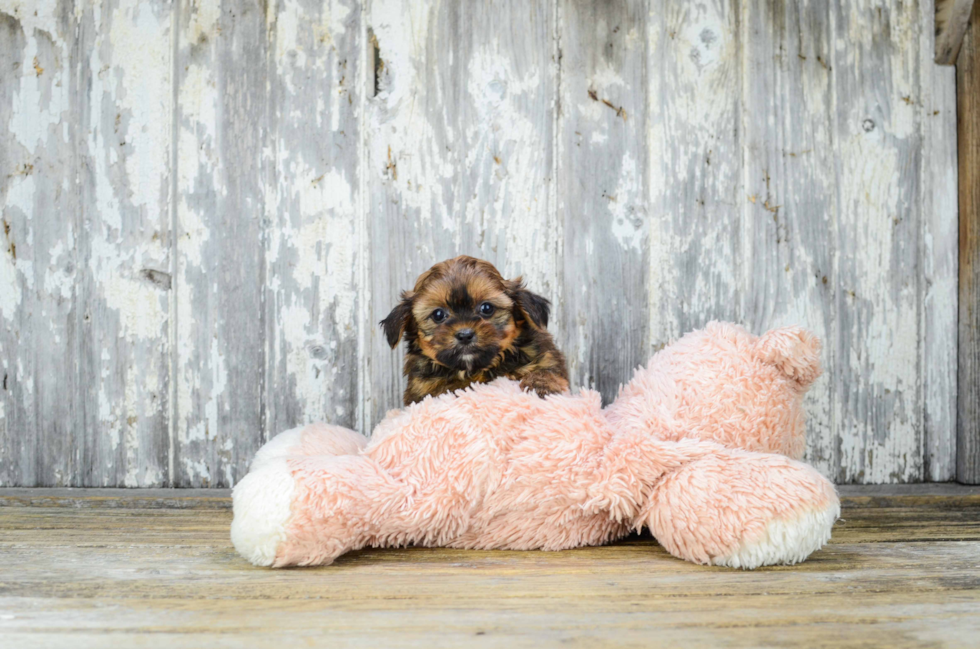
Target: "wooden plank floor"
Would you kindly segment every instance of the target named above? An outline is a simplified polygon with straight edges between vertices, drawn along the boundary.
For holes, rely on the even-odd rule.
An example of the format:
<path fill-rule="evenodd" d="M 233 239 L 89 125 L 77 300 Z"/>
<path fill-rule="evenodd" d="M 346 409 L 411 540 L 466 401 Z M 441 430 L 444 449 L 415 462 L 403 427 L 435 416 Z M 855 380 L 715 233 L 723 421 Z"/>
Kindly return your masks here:
<path fill-rule="evenodd" d="M 980 489 L 936 484 L 928 487 L 842 489 L 845 508 L 831 544 L 802 565 L 749 572 L 696 566 L 669 557 L 652 539 L 639 537 L 611 546 L 554 553 L 414 549 L 361 551 L 344 557 L 330 567 L 276 571 L 251 567 L 236 555 L 228 536 L 231 514 L 226 491 L 0 490 L 0 644 L 4 649 L 44 647 L 304 647 L 517 647 L 521 646 L 622 647 L 680 646 L 691 647 L 975 647 L 980 646 Z"/>

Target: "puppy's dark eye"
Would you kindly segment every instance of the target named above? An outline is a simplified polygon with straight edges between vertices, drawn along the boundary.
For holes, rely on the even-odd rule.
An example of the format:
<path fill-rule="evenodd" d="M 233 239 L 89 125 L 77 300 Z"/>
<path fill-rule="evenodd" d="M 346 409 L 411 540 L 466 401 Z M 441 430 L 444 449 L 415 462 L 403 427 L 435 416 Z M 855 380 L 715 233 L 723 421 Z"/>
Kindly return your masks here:
<path fill-rule="evenodd" d="M 491 303 L 485 302 L 480 305 L 480 314 L 485 317 L 491 316 L 495 312 L 495 308 Z"/>
<path fill-rule="evenodd" d="M 433 311 L 431 315 L 432 320 L 437 323 L 444 321 L 448 316 L 447 312 L 443 309 L 440 308 Z"/>

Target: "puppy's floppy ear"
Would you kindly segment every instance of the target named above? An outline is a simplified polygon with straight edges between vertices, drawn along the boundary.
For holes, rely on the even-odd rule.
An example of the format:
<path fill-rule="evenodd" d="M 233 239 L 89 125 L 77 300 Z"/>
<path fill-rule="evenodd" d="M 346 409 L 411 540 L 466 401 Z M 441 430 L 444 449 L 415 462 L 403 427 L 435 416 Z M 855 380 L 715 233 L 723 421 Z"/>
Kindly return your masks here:
<path fill-rule="evenodd" d="M 384 320 L 379 323 L 383 329 L 388 343 L 394 349 L 402 337 L 412 318 L 412 302 L 413 294 L 408 292 L 401 293 L 401 299 Z"/>
<path fill-rule="evenodd" d="M 514 301 L 516 306 L 534 328 L 543 329 L 547 327 L 550 313 L 550 301 L 545 298 L 530 291 L 525 288 L 522 278 L 506 281 L 507 292 Z"/>

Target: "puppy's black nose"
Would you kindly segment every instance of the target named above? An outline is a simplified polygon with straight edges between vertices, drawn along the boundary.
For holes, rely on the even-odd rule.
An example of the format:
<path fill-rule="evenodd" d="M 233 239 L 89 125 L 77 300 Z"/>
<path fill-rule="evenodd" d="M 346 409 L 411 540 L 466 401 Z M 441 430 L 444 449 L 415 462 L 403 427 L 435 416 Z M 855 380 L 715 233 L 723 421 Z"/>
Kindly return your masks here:
<path fill-rule="evenodd" d="M 475 336 L 475 330 L 469 328 L 459 330 L 455 334 L 455 338 L 460 342 L 466 344 L 472 342 Z"/>

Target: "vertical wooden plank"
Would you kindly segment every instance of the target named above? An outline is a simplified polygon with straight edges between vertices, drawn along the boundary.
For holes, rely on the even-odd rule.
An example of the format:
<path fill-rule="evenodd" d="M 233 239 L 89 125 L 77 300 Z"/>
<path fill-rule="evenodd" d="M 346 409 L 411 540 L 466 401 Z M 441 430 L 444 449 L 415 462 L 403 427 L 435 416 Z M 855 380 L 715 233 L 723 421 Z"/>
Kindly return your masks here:
<path fill-rule="evenodd" d="M 431 59 L 431 64 L 451 66 L 450 87 L 438 90 L 447 119 L 453 124 L 458 152 L 459 211 L 456 215 L 455 241 L 458 252 L 490 260 L 507 277 L 523 276 L 529 288 L 552 300 L 555 314 L 548 328 L 560 338 L 562 322 L 557 315 L 563 287 L 559 259 L 562 243 L 562 225 L 556 209 L 555 156 L 556 140 L 558 51 L 555 42 L 555 3 L 539 0 L 528 3 L 511 0 L 489 3 L 459 3 L 457 16 L 452 2 L 440 5 L 439 16 L 446 19 L 436 37 L 443 39 L 453 33 L 452 60 Z"/>
<path fill-rule="evenodd" d="M 958 333 L 959 345 L 958 368 L 957 447 L 956 480 L 970 484 L 980 484 L 980 100 L 980 3 L 975 3 L 971 19 L 957 63 L 957 136 L 959 159 L 959 309 Z"/>
<path fill-rule="evenodd" d="M 71 428 L 79 468 L 71 484 L 82 486 L 162 487 L 168 480 L 169 424 L 169 384 L 170 198 L 172 26 L 171 3 L 120 0 L 82 7 L 77 13 L 79 42 L 72 55 L 79 76 L 74 88 L 78 111 L 76 115 L 81 223 L 74 242 L 80 260 L 75 280 L 78 303 L 78 376 L 81 405 Z"/>
<path fill-rule="evenodd" d="M 931 0 L 921 0 L 919 17 L 919 57 L 920 95 L 915 104 L 920 125 L 922 190 L 920 194 L 921 234 L 919 253 L 922 261 L 920 270 L 921 314 L 920 379 L 922 383 L 924 454 L 922 480 L 940 482 L 954 480 L 956 476 L 956 448 L 957 340 L 956 335 L 958 262 L 956 108 L 956 78 L 954 69 L 937 65 L 933 61 L 935 22 L 938 15 Z"/>
<path fill-rule="evenodd" d="M 364 89 L 360 64 L 361 32 L 361 8 L 356 0 L 319 2 L 285 0 L 274 5 L 273 31 L 270 35 L 272 109 L 270 130 L 275 167 L 267 210 L 270 215 L 267 287 L 268 375 L 266 381 L 267 436 L 309 421 L 325 421 L 355 427 L 358 395 L 358 300 L 356 264 L 358 251 L 360 114 Z"/>
<path fill-rule="evenodd" d="M 741 189 L 739 133 L 740 79 L 737 3 L 714 0 L 702 3 L 652 2 L 648 16 L 650 60 L 648 94 L 649 125 L 647 135 L 651 198 L 650 203 L 649 339 L 652 352 L 684 333 L 714 319 L 738 320 L 739 257 Z"/>
<path fill-rule="evenodd" d="M 456 130 L 444 107 L 451 96 L 455 57 L 451 53 L 459 7 L 447 4 L 444 10 L 437 0 L 409 3 L 392 0 L 370 0 L 368 17 L 369 59 L 373 70 L 367 75 L 368 89 L 374 96 L 369 100 L 365 122 L 367 223 L 365 228 L 364 279 L 369 287 L 370 301 L 366 310 L 362 417 L 364 431 L 370 430 L 389 408 L 400 407 L 404 383 L 401 375 L 402 349 L 390 350 L 376 324 L 396 305 L 400 291 L 411 288 L 417 275 L 433 263 L 456 254 L 457 216 L 460 206 L 455 179 L 462 146 L 455 140 Z"/>
<path fill-rule="evenodd" d="M 266 216 L 268 43 L 264 5 L 245 0 L 205 3 L 183 0 L 180 5 L 177 57 L 177 189 L 176 332 L 176 408 L 174 434 L 174 485 L 183 487 L 230 486 L 242 475 L 263 438 L 263 401 L 266 366 L 264 315 L 265 256 L 264 223 Z"/>
<path fill-rule="evenodd" d="M 839 214 L 838 243 L 838 333 L 835 418 L 841 440 L 841 467 L 837 481 L 872 483 L 916 481 L 923 476 L 922 388 L 919 363 L 920 342 L 919 311 L 921 307 L 919 277 L 921 162 L 916 103 L 918 99 L 918 5 L 885 0 L 859 4 L 837 1 L 831 4 L 835 47 L 831 64 L 834 84 Z"/>
<path fill-rule="evenodd" d="M 645 3 L 626 1 L 599 4 L 585 1 L 565 0 L 559 3 L 559 34 L 561 46 L 561 107 L 558 167 L 558 202 L 564 230 L 563 267 L 565 289 L 560 317 L 564 328 L 563 340 L 573 385 L 597 388 L 608 402 L 616 396 L 619 386 L 629 379 L 634 368 L 646 362 L 649 355 L 649 320 L 647 287 L 648 251 L 647 85 L 647 16 Z"/>
<path fill-rule="evenodd" d="M 401 376 L 402 350 L 390 350 L 376 325 L 396 303 L 399 292 L 412 286 L 417 275 L 437 261 L 463 253 L 486 257 L 508 275 L 524 272 L 530 285 L 553 299 L 559 291 L 555 263 L 560 236 L 552 205 L 554 63 L 551 45 L 554 28 L 552 5 L 544 3 L 460 3 L 431 1 L 411 3 L 376 0 L 369 4 L 368 33 L 371 47 L 370 97 L 365 119 L 366 156 L 365 199 L 368 203 L 362 276 L 372 298 L 365 312 L 363 426 L 367 430 L 390 408 L 400 406 L 404 384 Z"/>
<path fill-rule="evenodd" d="M 929 26 L 928 35 L 935 35 L 932 40 L 935 63 L 941 65 L 955 65 L 975 0 L 935 0 L 935 7 L 930 16 L 923 15 L 923 26 Z M 928 43 L 924 42 L 923 46 L 928 50 Z"/>
<path fill-rule="evenodd" d="M 834 252 L 836 217 L 832 104 L 830 83 L 831 33 L 826 3 L 809 0 L 782 2 L 767 0 L 743 2 L 740 35 L 743 61 L 741 131 L 743 194 L 739 198 L 743 224 L 741 280 L 741 313 L 743 322 L 756 333 L 787 324 L 802 324 L 824 340 L 825 373 L 807 393 L 808 430 L 806 459 L 827 476 L 837 476 L 839 463 L 833 414 L 834 341 L 836 333 Z"/>
<path fill-rule="evenodd" d="M 3 3 L 0 7 L 0 277 L 0 483 L 4 486 L 66 486 L 72 483 L 78 458 L 73 456 L 71 440 L 77 417 L 75 349 L 78 330 L 75 276 L 78 263 L 74 243 L 80 234 L 73 160 L 75 132 L 71 108 L 76 90 L 70 55 L 75 45 L 74 22 L 70 9 L 47 3 L 34 7 Z"/>
<path fill-rule="evenodd" d="M 74 8 L 43 5 L 20 20 L 17 7 L 5 19 L 12 45 L 20 44 L 26 59 L 6 56 L 19 87 L 8 126 L 15 139 L 7 150 L 18 173 L 3 175 L 17 185 L 5 201 L 5 234 L 11 259 L 20 258 L 33 273 L 22 275 L 16 301 L 25 304 L 29 318 L 15 335 L 21 351 L 3 356 L 16 361 L 17 371 L 7 370 L 17 442 L 20 485 L 159 486 L 166 481 L 168 361 L 167 331 L 169 218 L 170 5 L 119 3 Z M 26 418 L 23 407 L 29 401 L 34 413 Z"/>

